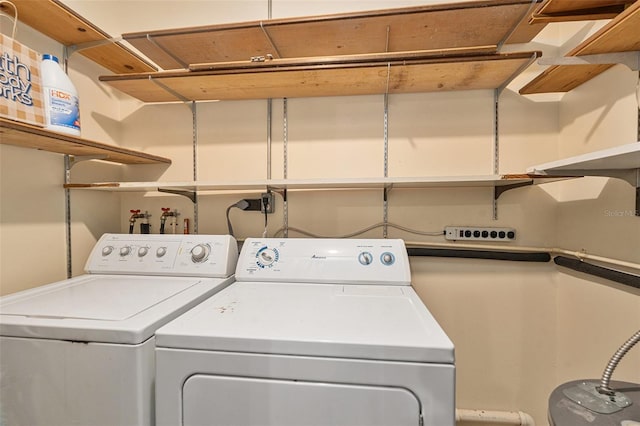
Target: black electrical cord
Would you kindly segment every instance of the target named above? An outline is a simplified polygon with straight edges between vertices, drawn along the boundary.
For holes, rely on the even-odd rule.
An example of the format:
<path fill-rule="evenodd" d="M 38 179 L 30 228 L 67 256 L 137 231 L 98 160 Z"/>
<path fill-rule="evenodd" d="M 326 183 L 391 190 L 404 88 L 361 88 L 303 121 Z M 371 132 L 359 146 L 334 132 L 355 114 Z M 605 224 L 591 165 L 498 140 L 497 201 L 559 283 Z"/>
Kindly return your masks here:
<path fill-rule="evenodd" d="M 246 210 L 249 207 L 250 203 L 243 199 L 232 205 L 227 208 L 226 212 L 226 216 L 228 228 L 229 235 L 234 236 L 233 228 L 230 220 L 230 216 L 229 214 L 231 209 L 235 207 L 236 208 L 238 208 L 242 210 Z"/>
<path fill-rule="evenodd" d="M 268 213 L 270 209 L 269 201 L 268 196 L 263 196 L 261 200 L 262 204 L 262 209 L 264 213 L 264 229 L 262 237 L 266 238 L 267 234 L 268 220 Z"/>

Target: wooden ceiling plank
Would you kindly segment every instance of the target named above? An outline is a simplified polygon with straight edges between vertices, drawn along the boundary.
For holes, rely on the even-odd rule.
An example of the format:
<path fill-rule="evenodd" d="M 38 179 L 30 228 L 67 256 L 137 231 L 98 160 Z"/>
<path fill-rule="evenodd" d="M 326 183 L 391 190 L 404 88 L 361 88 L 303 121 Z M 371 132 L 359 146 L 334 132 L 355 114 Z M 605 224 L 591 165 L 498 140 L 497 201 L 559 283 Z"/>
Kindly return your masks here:
<path fill-rule="evenodd" d="M 568 56 L 572 56 L 616 52 L 631 51 L 640 50 L 640 1 L 635 3 L 620 14 L 595 33 L 584 42 L 568 53 Z"/>
<path fill-rule="evenodd" d="M 385 93 L 388 87 L 389 93 L 427 92 L 432 91 L 486 89 L 499 87 L 522 67 L 538 56 L 539 52 L 518 53 L 460 57 L 444 57 L 368 63 L 276 66 L 251 69 L 216 70 L 196 72 L 182 71 L 155 73 L 152 78 L 157 79 L 172 91 L 187 99 L 194 101 L 244 99 L 380 94 Z M 116 88 L 146 102 L 162 102 L 172 98 L 170 94 L 164 94 L 144 74 L 133 78 L 126 76 L 105 76 L 100 79 Z"/>
<path fill-rule="evenodd" d="M 540 15 L 555 15 L 570 14 L 575 12 L 596 11 L 599 9 L 606 9 L 614 7 L 618 9 L 618 13 L 622 12 L 625 6 L 634 2 L 636 0 L 546 0 L 540 7 L 536 13 Z"/>
<path fill-rule="evenodd" d="M 623 12 L 604 26 L 585 41 L 569 52 L 566 56 L 575 56 L 640 50 L 640 5 L 640 1 L 630 6 Z M 559 92 L 565 92 L 575 88 L 611 67 L 613 65 L 555 65 L 548 68 L 520 90 L 519 94 L 529 94 Z"/>
<path fill-rule="evenodd" d="M 489 46 L 481 46 L 446 49 L 425 50 L 402 52 L 376 53 L 351 55 L 327 56 L 296 58 L 273 59 L 261 61 L 240 61 L 193 64 L 189 66 L 189 70 L 194 72 L 214 70 L 235 70 L 271 67 L 324 65 L 358 63 L 367 62 L 381 62 L 402 60 L 425 59 L 446 58 L 450 60 L 456 57 L 462 57 L 483 55 L 487 55 L 495 52 L 497 46 L 491 45 Z"/>
<path fill-rule="evenodd" d="M 405 51 L 492 45 L 499 45 L 503 40 L 528 11 L 532 0 L 493 0 L 423 6 L 343 14 L 269 20 L 124 34 L 126 40 L 165 69 L 175 69 L 186 64 L 248 60 L 254 56 L 265 56 L 270 54 L 287 58 L 373 53 L 389 51 Z M 179 62 L 170 56 L 179 56 Z M 275 54 L 273 45 L 280 55 Z"/>
<path fill-rule="evenodd" d="M 17 7 L 19 20 L 40 32 L 66 46 L 80 46 L 86 43 L 101 42 L 105 44 L 78 51 L 83 55 L 116 73 L 141 72 L 155 71 L 156 67 L 133 52 L 120 43 L 114 43 L 111 36 L 101 30 L 57 0 L 11 0 Z"/>

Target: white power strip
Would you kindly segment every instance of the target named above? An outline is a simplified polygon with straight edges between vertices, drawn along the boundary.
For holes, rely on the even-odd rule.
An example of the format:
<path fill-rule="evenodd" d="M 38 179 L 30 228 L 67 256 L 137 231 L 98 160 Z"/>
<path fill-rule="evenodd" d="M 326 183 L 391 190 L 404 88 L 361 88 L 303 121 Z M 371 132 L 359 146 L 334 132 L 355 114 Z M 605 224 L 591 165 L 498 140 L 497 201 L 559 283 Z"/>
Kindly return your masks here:
<path fill-rule="evenodd" d="M 445 229 L 445 239 L 455 241 L 497 241 L 510 242 L 515 240 L 516 236 L 516 230 L 512 228 L 484 227 L 476 226 L 447 226 Z"/>

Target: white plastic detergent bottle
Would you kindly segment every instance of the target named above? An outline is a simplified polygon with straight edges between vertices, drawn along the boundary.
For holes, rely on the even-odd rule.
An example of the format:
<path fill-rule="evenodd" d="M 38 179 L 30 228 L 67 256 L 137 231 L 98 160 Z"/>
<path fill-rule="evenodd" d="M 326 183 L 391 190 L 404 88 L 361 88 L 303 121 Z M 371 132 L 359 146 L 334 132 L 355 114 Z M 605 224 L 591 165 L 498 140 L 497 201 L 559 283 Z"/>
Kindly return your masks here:
<path fill-rule="evenodd" d="M 43 92 L 44 96 L 46 128 L 53 131 L 64 133 L 76 136 L 80 136 L 80 115 L 78 94 L 76 89 L 70 79 L 60 66 L 58 58 L 50 54 L 43 54 L 41 68 Z"/>

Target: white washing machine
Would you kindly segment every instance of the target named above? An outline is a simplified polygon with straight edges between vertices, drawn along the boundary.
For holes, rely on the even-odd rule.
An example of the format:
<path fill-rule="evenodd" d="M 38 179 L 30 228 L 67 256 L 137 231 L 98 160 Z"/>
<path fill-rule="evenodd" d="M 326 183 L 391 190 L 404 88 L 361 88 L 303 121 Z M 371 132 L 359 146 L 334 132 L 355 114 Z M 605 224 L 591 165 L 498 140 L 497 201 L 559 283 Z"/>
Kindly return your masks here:
<path fill-rule="evenodd" d="M 0 298 L 0 424 L 37 426 L 100 425 L 108 426 L 123 425 L 154 425 L 155 340 L 154 335 L 156 329 L 231 283 L 238 255 L 237 242 L 229 236 L 185 235 L 135 235 L 105 234 L 95 246 L 85 267 L 87 274 Z"/>
<path fill-rule="evenodd" d="M 408 425 L 453 426 L 455 422 L 455 383 L 454 346 L 412 288 L 408 258 L 403 240 L 260 239 L 248 239 L 243 246 L 236 271 L 236 282 L 158 330 L 156 337 L 156 418 L 158 425 L 292 426 L 321 425 L 403 426 Z"/>

